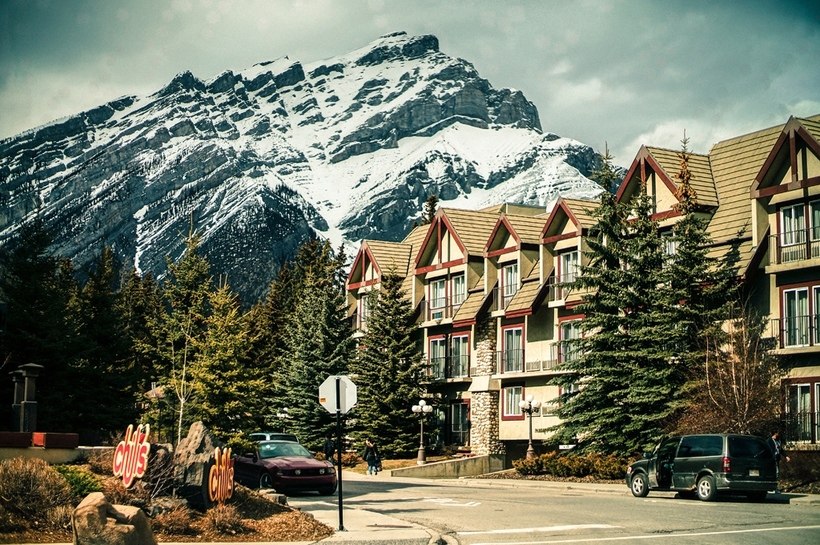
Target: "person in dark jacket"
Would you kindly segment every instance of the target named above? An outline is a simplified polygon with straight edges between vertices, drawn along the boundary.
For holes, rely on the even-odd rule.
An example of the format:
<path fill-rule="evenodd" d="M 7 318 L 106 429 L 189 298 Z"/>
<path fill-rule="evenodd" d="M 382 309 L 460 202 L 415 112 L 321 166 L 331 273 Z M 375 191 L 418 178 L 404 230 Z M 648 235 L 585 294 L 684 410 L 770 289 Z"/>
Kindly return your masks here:
<path fill-rule="evenodd" d="M 365 442 L 365 447 L 360 456 L 367 462 L 368 466 L 367 471 L 368 475 L 377 475 L 380 464 L 380 455 L 377 445 L 368 438 Z"/>
<path fill-rule="evenodd" d="M 781 459 L 785 459 L 789 463 L 791 458 L 787 455 L 778 431 L 774 431 L 771 436 L 766 442 L 773 453 L 776 465 L 776 475 L 778 482 L 778 488 L 774 491 L 779 493 L 779 481 L 780 463 Z"/>
<path fill-rule="evenodd" d="M 323 447 L 323 452 L 326 460 L 333 461 L 334 456 L 336 448 L 333 438 L 332 434 L 327 434 Z"/>

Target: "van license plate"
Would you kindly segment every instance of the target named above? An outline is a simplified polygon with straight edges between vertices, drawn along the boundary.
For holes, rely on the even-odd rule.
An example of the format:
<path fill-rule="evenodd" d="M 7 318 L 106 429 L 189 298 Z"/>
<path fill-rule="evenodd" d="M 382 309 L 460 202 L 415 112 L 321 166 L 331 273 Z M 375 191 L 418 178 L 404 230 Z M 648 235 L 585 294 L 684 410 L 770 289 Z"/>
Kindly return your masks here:
<path fill-rule="evenodd" d="M 749 476 L 754 477 L 759 477 L 760 475 L 759 469 L 750 469 L 749 472 Z"/>

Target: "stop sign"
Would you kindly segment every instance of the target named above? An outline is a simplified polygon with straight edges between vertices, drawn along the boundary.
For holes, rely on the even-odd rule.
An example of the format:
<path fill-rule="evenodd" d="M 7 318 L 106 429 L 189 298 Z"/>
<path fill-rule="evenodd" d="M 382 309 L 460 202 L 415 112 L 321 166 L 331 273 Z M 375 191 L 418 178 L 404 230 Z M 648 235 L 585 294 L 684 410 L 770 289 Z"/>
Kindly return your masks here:
<path fill-rule="evenodd" d="M 319 388 L 319 403 L 331 413 L 340 413 L 345 414 L 357 403 L 357 392 L 356 385 L 346 376 L 328 376 Z"/>

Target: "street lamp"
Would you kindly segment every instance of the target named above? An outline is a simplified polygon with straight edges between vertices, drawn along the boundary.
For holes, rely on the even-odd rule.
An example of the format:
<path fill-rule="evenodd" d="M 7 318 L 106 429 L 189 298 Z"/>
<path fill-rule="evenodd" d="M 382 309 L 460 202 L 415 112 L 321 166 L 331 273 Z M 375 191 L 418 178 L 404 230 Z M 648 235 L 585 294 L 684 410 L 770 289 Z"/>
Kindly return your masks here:
<path fill-rule="evenodd" d="M 535 459 L 535 453 L 532 442 L 532 422 L 533 412 L 538 411 L 542 403 L 539 401 L 534 399 L 533 395 L 529 395 L 518 403 L 523 413 L 527 414 L 529 418 L 529 441 L 526 453 L 526 459 Z"/>
<path fill-rule="evenodd" d="M 426 414 L 432 412 L 432 406 L 428 405 L 425 400 L 420 400 L 417 405 L 412 405 L 412 411 L 420 416 L 420 442 L 418 451 L 417 464 L 422 465 L 426 464 L 426 454 L 423 435 L 424 417 Z"/>

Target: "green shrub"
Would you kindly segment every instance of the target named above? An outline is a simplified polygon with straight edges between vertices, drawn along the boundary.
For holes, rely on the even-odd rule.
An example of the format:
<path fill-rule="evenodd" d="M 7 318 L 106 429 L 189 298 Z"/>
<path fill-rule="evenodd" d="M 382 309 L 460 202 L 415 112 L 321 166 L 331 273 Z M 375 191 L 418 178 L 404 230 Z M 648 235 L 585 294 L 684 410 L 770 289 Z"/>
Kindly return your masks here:
<path fill-rule="evenodd" d="M 8 516 L 19 516 L 30 521 L 43 521 L 44 514 L 53 508 L 69 503 L 72 499 L 71 489 L 65 479 L 45 461 L 38 459 L 14 458 L 0 461 L 0 505 Z"/>
<path fill-rule="evenodd" d="M 100 481 L 95 475 L 84 469 L 77 466 L 65 465 L 58 465 L 53 468 L 62 475 L 70 487 L 75 501 L 78 502 L 85 498 L 89 493 L 102 491 L 102 486 Z"/>
<path fill-rule="evenodd" d="M 542 474 L 565 478 L 570 477 L 578 478 L 591 477 L 602 479 L 619 479 L 623 476 L 626 465 L 626 461 L 613 455 L 603 455 L 595 453 L 585 454 L 562 454 L 556 451 L 542 454 L 531 460 L 523 459 L 513 460 L 513 466 L 521 475 L 537 475 Z"/>

